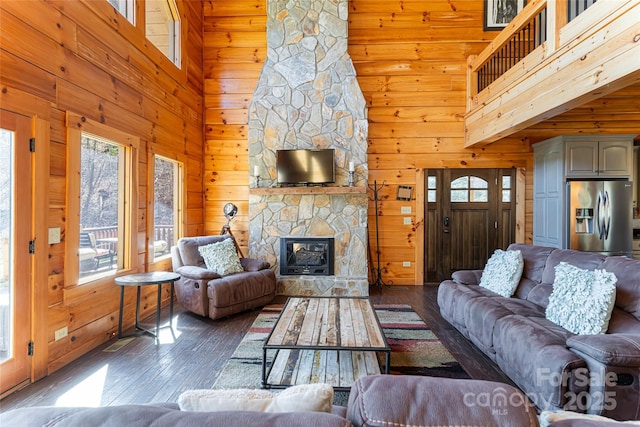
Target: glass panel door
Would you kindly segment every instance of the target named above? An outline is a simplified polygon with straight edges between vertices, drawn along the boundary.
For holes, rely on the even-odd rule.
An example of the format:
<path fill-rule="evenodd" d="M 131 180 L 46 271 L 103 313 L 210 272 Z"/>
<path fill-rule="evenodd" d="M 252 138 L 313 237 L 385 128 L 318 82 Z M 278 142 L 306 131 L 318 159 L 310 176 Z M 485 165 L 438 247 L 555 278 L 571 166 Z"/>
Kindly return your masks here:
<path fill-rule="evenodd" d="M 30 122 L 28 118 L 0 111 L 0 395 L 29 380 L 30 370 L 28 351 L 30 336 L 30 312 L 29 299 L 31 283 L 29 245 L 31 233 L 31 164 L 29 148 Z"/>
<path fill-rule="evenodd" d="M 12 175 L 13 132 L 5 129 L 0 129 L 0 363 L 5 361 L 11 357 L 12 330 L 11 325 L 12 299 L 12 288 L 10 284 L 12 280 L 11 268 L 12 262 L 12 249 L 10 244 L 12 235 L 13 212 Z"/>

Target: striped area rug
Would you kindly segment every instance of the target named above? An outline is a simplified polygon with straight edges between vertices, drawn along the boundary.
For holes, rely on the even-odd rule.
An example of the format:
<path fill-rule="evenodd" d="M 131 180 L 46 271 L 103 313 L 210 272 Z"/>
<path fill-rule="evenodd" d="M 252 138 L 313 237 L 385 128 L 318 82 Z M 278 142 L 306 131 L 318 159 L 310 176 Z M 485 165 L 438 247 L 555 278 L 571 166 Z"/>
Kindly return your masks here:
<path fill-rule="evenodd" d="M 391 349 L 391 374 L 419 375 L 437 377 L 460 378 L 471 378 L 467 374 L 420 317 L 409 305 L 388 304 L 374 306 L 384 332 Z M 263 309 L 221 372 L 212 388 L 218 389 L 237 388 L 260 388 L 262 351 L 262 344 L 266 339 L 282 309 L 282 305 L 270 305 Z"/>

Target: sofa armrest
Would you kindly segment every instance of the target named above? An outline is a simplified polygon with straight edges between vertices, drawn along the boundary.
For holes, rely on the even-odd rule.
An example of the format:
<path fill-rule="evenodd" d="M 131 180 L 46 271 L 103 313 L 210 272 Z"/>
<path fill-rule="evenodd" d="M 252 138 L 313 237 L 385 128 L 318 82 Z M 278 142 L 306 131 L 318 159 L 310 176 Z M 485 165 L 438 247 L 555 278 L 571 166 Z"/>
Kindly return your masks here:
<path fill-rule="evenodd" d="M 222 277 L 217 273 L 198 266 L 182 266 L 174 271 L 179 274 L 183 277 L 195 280 L 209 280 L 216 279 Z"/>
<path fill-rule="evenodd" d="M 260 260 L 248 258 L 241 258 L 240 261 L 242 266 L 245 271 L 257 271 L 267 269 L 271 266 L 268 262 Z"/>
<path fill-rule="evenodd" d="M 572 337 L 567 340 L 567 345 L 570 349 L 574 349 L 583 353 L 601 363 L 608 365 L 632 367 L 640 367 L 640 334 L 628 334 L 618 333 L 616 334 L 584 335 L 577 335 Z"/>
<path fill-rule="evenodd" d="M 373 375 L 359 378 L 352 386 L 347 407 L 347 418 L 355 426 L 460 426 L 464 425 L 513 427 L 538 426 L 535 411 L 525 395 L 513 387 L 506 384 L 477 380 L 469 380 L 403 375 Z"/>
<path fill-rule="evenodd" d="M 467 285 L 479 285 L 483 270 L 461 270 L 455 271 L 452 275 L 452 279 L 456 282 L 460 284 Z"/>

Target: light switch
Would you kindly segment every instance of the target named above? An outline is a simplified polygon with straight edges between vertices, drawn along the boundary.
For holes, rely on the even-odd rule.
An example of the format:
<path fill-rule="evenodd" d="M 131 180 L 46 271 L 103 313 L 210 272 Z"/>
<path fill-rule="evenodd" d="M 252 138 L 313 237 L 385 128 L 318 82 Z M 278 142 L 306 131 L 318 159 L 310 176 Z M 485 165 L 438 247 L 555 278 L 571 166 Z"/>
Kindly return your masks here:
<path fill-rule="evenodd" d="M 412 209 L 411 206 L 404 206 L 402 207 L 401 208 L 401 214 L 410 214 L 412 213 Z"/>
<path fill-rule="evenodd" d="M 61 229 L 58 227 L 54 228 L 49 228 L 48 231 L 48 243 L 51 244 L 55 244 L 60 243 L 61 239 Z"/>
<path fill-rule="evenodd" d="M 403 261 L 402 264 L 403 267 L 411 267 L 411 262 L 409 261 Z"/>
<path fill-rule="evenodd" d="M 411 217 L 404 217 L 403 220 L 404 225 L 410 225 L 412 224 L 412 220 Z"/>

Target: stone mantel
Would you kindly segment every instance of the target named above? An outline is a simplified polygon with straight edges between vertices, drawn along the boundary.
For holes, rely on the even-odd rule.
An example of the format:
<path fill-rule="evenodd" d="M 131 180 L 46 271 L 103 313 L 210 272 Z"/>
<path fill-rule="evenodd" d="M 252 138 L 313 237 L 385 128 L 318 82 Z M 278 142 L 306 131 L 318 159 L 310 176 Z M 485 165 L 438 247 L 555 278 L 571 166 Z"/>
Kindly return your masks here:
<path fill-rule="evenodd" d="M 304 194 L 367 194 L 367 187 L 359 186 L 350 187 L 346 186 L 306 187 L 302 187 L 279 187 L 257 188 L 249 188 L 249 194 L 263 196 L 261 195 Z"/>

